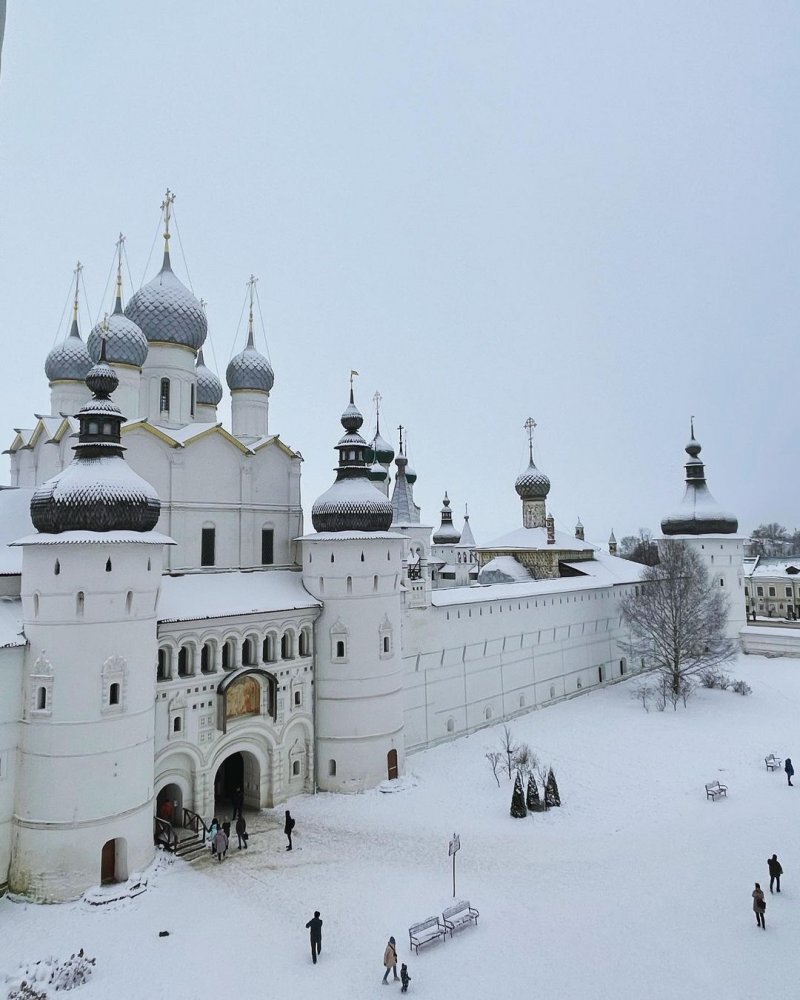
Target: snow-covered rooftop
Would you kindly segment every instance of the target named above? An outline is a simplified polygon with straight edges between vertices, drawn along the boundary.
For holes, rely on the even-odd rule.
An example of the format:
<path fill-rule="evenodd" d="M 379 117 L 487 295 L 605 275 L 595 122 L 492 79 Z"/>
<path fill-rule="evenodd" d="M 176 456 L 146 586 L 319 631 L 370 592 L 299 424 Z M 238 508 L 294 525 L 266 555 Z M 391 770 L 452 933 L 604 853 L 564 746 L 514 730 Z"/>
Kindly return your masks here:
<path fill-rule="evenodd" d="M 800 576 L 800 555 L 796 556 L 776 557 L 760 557 L 756 559 L 744 561 L 744 568 L 745 576 L 768 577 L 785 576 L 789 578 Z"/>
<path fill-rule="evenodd" d="M 51 534 L 43 533 L 34 534 L 20 538 L 10 543 L 13 546 L 38 545 L 83 544 L 117 543 L 121 542 L 157 545 L 175 545 L 175 541 L 170 537 L 155 531 L 143 532 L 124 530 L 105 532 L 75 530 Z"/>
<path fill-rule="evenodd" d="M 165 576 L 162 581 L 157 608 L 157 617 L 160 622 L 186 621 L 288 610 L 316 608 L 322 605 L 303 588 L 301 573 L 294 571 L 270 570 L 250 572 L 233 571 L 218 573 L 200 573 L 181 576 Z"/>
<path fill-rule="evenodd" d="M 595 547 L 587 542 L 567 533 L 555 531 L 555 544 L 548 545 L 546 528 L 532 528 L 520 527 L 504 535 L 499 537 L 484 545 L 478 546 L 478 550 L 490 550 L 494 551 L 503 549 L 511 551 L 544 549 L 549 550 L 592 551 Z"/>

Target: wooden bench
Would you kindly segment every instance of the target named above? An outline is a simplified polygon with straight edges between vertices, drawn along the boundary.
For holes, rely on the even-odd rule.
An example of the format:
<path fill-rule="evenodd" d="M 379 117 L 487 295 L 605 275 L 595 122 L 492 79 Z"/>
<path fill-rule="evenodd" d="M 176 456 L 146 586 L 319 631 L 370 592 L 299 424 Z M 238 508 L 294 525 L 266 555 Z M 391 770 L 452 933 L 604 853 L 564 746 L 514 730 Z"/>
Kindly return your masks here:
<path fill-rule="evenodd" d="M 765 757 L 765 764 L 768 771 L 780 770 L 782 761 L 781 758 L 772 753 L 771 753 Z"/>
<path fill-rule="evenodd" d="M 409 927 L 409 936 L 410 946 L 418 954 L 420 946 L 424 945 L 438 939 L 443 939 L 446 935 L 447 930 L 442 924 L 437 916 L 432 916 L 424 920 Z"/>
<path fill-rule="evenodd" d="M 719 781 L 715 780 L 705 785 L 708 800 L 709 799 L 715 800 L 721 796 L 727 796 L 727 786 L 723 785 Z"/>
<path fill-rule="evenodd" d="M 451 939 L 455 931 L 457 931 L 473 922 L 476 926 L 479 914 L 478 910 L 470 905 L 469 901 L 462 900 L 455 903 L 443 911 L 442 919 L 445 929 L 450 931 Z"/>

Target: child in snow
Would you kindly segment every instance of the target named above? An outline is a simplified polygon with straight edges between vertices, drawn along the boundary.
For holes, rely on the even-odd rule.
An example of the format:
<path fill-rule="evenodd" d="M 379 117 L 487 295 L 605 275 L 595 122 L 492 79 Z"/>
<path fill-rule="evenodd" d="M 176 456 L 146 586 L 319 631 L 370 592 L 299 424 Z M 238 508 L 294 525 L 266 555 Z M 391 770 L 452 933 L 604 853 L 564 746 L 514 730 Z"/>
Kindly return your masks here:
<path fill-rule="evenodd" d="M 407 967 L 404 962 L 401 966 L 400 976 L 402 984 L 401 992 L 404 993 L 408 991 L 408 985 L 410 981 L 410 976 L 408 972 Z"/>

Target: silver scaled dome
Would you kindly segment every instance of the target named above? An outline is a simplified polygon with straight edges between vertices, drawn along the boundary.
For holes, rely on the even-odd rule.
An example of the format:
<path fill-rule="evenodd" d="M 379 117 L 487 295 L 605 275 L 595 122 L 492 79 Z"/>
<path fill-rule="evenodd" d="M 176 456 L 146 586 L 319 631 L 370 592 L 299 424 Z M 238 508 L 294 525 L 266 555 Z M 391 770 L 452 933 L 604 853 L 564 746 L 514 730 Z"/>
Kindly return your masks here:
<path fill-rule="evenodd" d="M 106 357 L 109 363 L 126 365 L 141 368 L 148 354 L 148 342 L 140 327 L 125 315 L 122 307 L 121 294 L 118 290 L 114 310 L 105 323 L 101 322 L 93 328 L 87 339 L 88 352 L 93 361 L 98 361 L 101 354 L 101 341 L 104 334 L 106 339 Z"/>
<path fill-rule="evenodd" d="M 143 532 L 153 530 L 159 518 L 160 502 L 153 487 L 131 469 L 124 459 L 119 430 L 124 419 L 118 407 L 109 397 L 118 384 L 116 373 L 106 362 L 101 342 L 101 359 L 87 374 L 85 382 L 94 395 L 78 412 L 79 432 L 74 461 L 61 472 L 35 490 L 30 505 L 31 519 L 37 531 L 49 534 L 71 531 L 109 532 L 121 530 Z"/>
<path fill-rule="evenodd" d="M 156 277 L 133 294 L 125 310 L 125 315 L 140 328 L 149 343 L 164 343 L 185 346 L 197 351 L 203 345 L 207 335 L 207 320 L 200 303 L 175 275 L 171 269 L 169 253 L 165 252 L 162 268 Z"/>
<path fill-rule="evenodd" d="M 62 343 L 58 345 L 49 352 L 45 362 L 45 372 L 50 382 L 61 381 L 84 381 L 92 365 L 92 360 L 86 346 L 80 336 L 78 327 L 77 316 L 74 316 L 69 334 Z"/>
<path fill-rule="evenodd" d="M 663 518 L 661 522 L 662 533 L 667 536 L 682 535 L 733 534 L 738 531 L 738 518 L 733 514 L 722 510 L 708 488 L 706 481 L 704 463 L 699 457 L 701 447 L 695 438 L 692 425 L 691 438 L 685 449 L 689 457 L 685 465 L 686 485 L 683 499 L 679 510 Z"/>
<path fill-rule="evenodd" d="M 251 328 L 248 337 L 248 341 L 244 350 L 233 358 L 227 366 L 226 379 L 230 391 L 241 390 L 254 390 L 268 393 L 272 389 L 274 382 L 274 375 L 272 367 L 266 357 L 255 349 Z"/>
<path fill-rule="evenodd" d="M 215 373 L 205 366 L 202 348 L 198 354 L 195 368 L 197 379 L 197 404 L 216 406 L 221 402 L 223 394 L 223 388 L 220 380 Z"/>
<path fill-rule="evenodd" d="M 531 457 L 528 467 L 515 481 L 515 489 L 521 499 L 526 500 L 543 500 L 547 498 L 551 485 L 549 477 L 538 469 Z"/>
<path fill-rule="evenodd" d="M 370 480 L 366 462 L 367 444 L 359 432 L 364 418 L 355 406 L 351 389 L 349 404 L 340 419 L 345 432 L 336 447 L 339 452 L 339 462 L 336 482 L 317 499 L 312 508 L 312 523 L 317 532 L 363 531 L 368 532 L 387 531 L 391 525 L 393 512 L 391 502 Z"/>

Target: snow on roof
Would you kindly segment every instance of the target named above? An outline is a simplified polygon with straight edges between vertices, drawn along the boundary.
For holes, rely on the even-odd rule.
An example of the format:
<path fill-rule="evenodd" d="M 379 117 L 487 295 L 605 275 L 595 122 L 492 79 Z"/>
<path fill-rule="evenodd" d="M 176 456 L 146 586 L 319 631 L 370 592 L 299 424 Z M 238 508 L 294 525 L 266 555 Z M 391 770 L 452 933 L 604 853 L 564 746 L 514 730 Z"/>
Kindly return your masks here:
<path fill-rule="evenodd" d="M 481 569 L 479 575 L 480 584 L 529 582 L 532 578 L 529 570 L 516 560 L 512 555 L 507 556 L 497 556 L 488 561 Z"/>
<path fill-rule="evenodd" d="M 13 575 L 20 574 L 22 570 L 22 551 L 9 547 L 18 537 L 35 532 L 30 516 L 30 504 L 34 488 L 20 488 L 2 487 L 0 491 L 0 575 Z"/>
<path fill-rule="evenodd" d="M 800 556 L 786 556 L 784 557 L 762 557 L 750 560 L 744 560 L 745 576 L 769 577 L 786 576 L 790 578 L 800 576 Z"/>
<path fill-rule="evenodd" d="M 17 647 L 26 645 L 27 640 L 23 633 L 22 610 L 21 600 L 7 597 L 0 597 L 0 648 Z"/>
<path fill-rule="evenodd" d="M 166 544 L 171 545 L 177 544 L 172 538 L 155 531 L 143 532 L 124 530 L 105 532 L 100 532 L 81 530 L 74 530 L 51 534 L 43 533 L 33 534 L 18 539 L 10 543 L 13 546 L 38 545 L 117 543 L 119 542 L 158 545 Z"/>
<path fill-rule="evenodd" d="M 157 607 L 157 617 L 160 622 L 186 621 L 279 611 L 322 607 L 321 603 L 309 595 L 303 586 L 301 573 L 288 570 L 269 570 L 250 572 L 233 571 L 218 573 L 198 573 L 181 576 L 165 576 L 162 581 Z"/>
<path fill-rule="evenodd" d="M 489 550 L 506 550 L 513 551 L 539 549 L 551 550 L 594 551 L 594 545 L 563 532 L 555 531 L 555 545 L 548 545 L 546 529 L 542 527 L 536 528 L 529 528 L 521 527 L 484 545 L 478 546 L 478 551 Z"/>
<path fill-rule="evenodd" d="M 304 541 L 325 541 L 348 540 L 393 539 L 403 538 L 403 536 L 396 532 L 388 532 L 378 531 L 374 532 L 364 531 L 344 531 L 340 532 L 321 532 L 311 533 L 300 537 L 295 540 Z"/>

